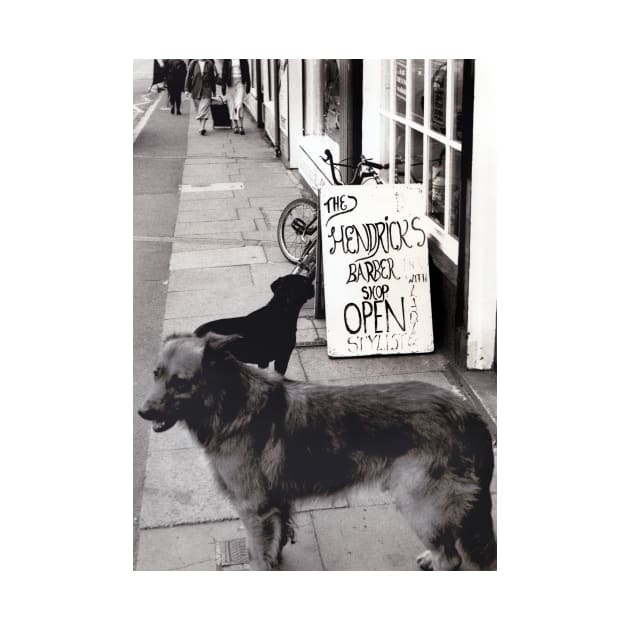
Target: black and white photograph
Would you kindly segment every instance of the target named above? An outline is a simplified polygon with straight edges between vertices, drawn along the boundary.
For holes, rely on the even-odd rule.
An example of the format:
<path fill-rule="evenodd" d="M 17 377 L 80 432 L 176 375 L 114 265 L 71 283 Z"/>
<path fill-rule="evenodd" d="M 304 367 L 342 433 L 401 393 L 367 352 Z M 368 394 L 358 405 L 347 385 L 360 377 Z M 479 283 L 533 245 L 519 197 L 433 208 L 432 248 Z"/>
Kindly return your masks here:
<path fill-rule="evenodd" d="M 616 5 L 368 4 L 252 3 L 230 7 L 137 3 L 119 7 L 65 3 L 7 6 L 7 43 L 16 56 L 3 112 L 3 450 L 3 628 L 137 628 L 401 628 L 423 626 L 458 629 L 624 627 L 628 471 L 626 250 L 627 113 L 630 85 L 623 72 L 626 20 Z M 235 43 L 252 58 L 151 58 L 155 52 L 233 51 Z M 289 58 L 256 58 L 262 52 L 289 54 Z M 320 58 L 333 50 L 358 58 Z"/>
<path fill-rule="evenodd" d="M 497 84 L 492 62 L 473 59 L 133 59 L 133 430 L 133 567 L 135 571 L 497 571 L 497 297 L 495 99 Z"/>

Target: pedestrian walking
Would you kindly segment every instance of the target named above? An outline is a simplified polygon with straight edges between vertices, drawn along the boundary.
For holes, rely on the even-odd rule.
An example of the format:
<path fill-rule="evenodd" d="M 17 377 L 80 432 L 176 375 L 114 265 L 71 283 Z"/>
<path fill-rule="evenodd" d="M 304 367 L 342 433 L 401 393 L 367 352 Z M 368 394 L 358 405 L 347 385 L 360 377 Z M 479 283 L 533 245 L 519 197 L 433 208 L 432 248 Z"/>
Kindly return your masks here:
<path fill-rule="evenodd" d="M 197 115 L 196 118 L 199 122 L 199 131 L 202 136 L 206 134 L 206 126 L 210 112 L 211 104 L 211 99 L 216 93 L 216 68 L 212 59 L 195 59 L 190 63 L 186 80 L 186 91 L 191 94 Z"/>
<path fill-rule="evenodd" d="M 185 88 L 187 70 L 186 63 L 181 59 L 167 59 L 165 62 L 165 75 L 170 105 L 171 103 L 171 114 L 174 114 L 176 108 L 177 115 L 181 115 L 181 95 Z"/>
<path fill-rule="evenodd" d="M 243 123 L 244 108 L 243 105 L 246 94 L 249 94 L 251 87 L 251 82 L 248 59 L 227 59 L 223 60 L 222 71 L 222 93 L 227 95 L 228 105 L 234 133 L 244 134 Z"/>

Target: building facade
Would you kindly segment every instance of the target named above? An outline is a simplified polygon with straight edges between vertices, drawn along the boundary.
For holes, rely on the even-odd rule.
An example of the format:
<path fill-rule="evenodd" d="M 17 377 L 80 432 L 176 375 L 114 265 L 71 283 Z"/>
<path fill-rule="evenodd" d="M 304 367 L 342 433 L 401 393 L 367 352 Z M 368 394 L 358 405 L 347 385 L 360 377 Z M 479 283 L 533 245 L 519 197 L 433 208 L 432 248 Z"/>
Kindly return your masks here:
<path fill-rule="evenodd" d="M 434 332 L 437 348 L 451 353 L 459 364 L 469 369 L 493 369 L 496 365 L 496 156 L 494 121 L 496 84 L 493 63 L 474 60 L 428 59 L 351 60 L 345 59 L 250 59 L 252 89 L 246 105 L 288 168 L 296 169 L 315 195 L 323 184 L 332 184 L 330 171 L 320 158 L 328 148 L 336 160 L 355 162 L 362 155 L 391 166 L 381 174 L 385 182 L 420 184 L 423 213 L 429 217 L 430 274 Z"/>

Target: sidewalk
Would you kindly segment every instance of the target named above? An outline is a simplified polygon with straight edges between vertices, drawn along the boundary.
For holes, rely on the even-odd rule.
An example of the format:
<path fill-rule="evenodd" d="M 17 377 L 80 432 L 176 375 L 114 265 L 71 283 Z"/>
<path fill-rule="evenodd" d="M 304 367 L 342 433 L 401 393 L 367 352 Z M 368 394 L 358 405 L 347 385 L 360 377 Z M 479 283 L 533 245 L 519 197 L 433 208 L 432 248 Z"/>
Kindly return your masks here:
<path fill-rule="evenodd" d="M 189 116 L 188 145 L 171 260 L 163 333 L 190 331 L 207 320 L 243 315 L 261 306 L 271 298 L 270 282 L 292 270 L 277 246 L 275 229 L 281 210 L 289 201 L 305 194 L 296 177 L 286 169 L 250 118 L 245 118 L 245 136 L 235 135 L 229 130 L 214 130 L 200 137 L 194 115 Z M 179 424 L 162 435 L 151 432 L 141 510 L 137 570 L 217 570 L 217 544 L 246 536 L 236 514 L 214 483 L 204 453 Z M 424 548 L 393 505 L 389 496 L 372 487 L 335 500 L 304 501 L 296 509 L 296 545 L 286 545 L 282 570 L 416 570 L 415 558 Z M 298 324 L 298 348 L 293 352 L 287 373 L 287 378 L 340 384 L 421 380 L 470 396 L 475 387 L 461 385 L 445 357 L 439 354 L 329 360 L 325 345 L 325 320 L 314 320 L 312 299 L 303 309 Z M 496 471 L 492 490 L 496 509 Z"/>

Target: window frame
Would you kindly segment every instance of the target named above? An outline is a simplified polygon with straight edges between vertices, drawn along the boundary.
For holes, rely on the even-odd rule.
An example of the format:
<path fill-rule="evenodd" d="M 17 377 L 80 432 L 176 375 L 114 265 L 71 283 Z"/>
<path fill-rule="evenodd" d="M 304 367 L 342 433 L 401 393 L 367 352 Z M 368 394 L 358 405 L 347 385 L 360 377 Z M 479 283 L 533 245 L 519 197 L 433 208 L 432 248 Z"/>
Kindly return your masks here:
<path fill-rule="evenodd" d="M 405 117 L 396 113 L 396 79 L 397 59 L 389 59 L 389 77 L 384 77 L 390 84 L 388 109 L 383 106 L 383 99 L 379 105 L 378 111 L 382 121 L 389 126 L 388 162 L 392 165 L 391 172 L 395 174 L 396 168 L 394 163 L 396 135 L 396 122 L 405 127 L 405 154 L 403 158 L 405 163 L 403 183 L 411 184 L 411 135 L 413 130 L 422 134 L 423 142 L 423 180 L 422 185 L 425 215 L 430 221 L 428 222 L 430 235 L 439 245 L 440 249 L 457 265 L 459 249 L 459 238 L 448 232 L 451 221 L 452 191 L 452 149 L 459 152 L 461 165 L 462 142 L 454 138 L 453 118 L 454 110 L 454 59 L 446 59 L 446 106 L 445 135 L 431 129 L 431 119 L 433 103 L 431 85 L 432 80 L 431 59 L 424 59 L 424 101 L 423 124 L 412 119 L 413 98 L 410 98 L 409 90 L 412 67 L 412 59 L 406 59 L 405 91 Z M 445 187 L 443 227 L 429 216 L 430 199 L 428 193 L 430 173 L 429 145 L 430 138 L 444 145 L 445 155 L 444 177 Z"/>

